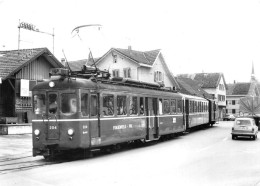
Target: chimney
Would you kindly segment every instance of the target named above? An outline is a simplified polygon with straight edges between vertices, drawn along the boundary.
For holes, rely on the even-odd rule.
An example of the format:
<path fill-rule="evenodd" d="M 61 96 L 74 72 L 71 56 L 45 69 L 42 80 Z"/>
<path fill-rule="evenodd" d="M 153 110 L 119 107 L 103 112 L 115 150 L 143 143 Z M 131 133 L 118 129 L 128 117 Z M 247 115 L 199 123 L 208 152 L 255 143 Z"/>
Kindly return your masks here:
<path fill-rule="evenodd" d="M 128 49 L 130 52 L 132 49 L 132 48 L 129 44 Z"/>
<path fill-rule="evenodd" d="M 234 79 L 234 84 L 236 84 L 236 81 Z"/>

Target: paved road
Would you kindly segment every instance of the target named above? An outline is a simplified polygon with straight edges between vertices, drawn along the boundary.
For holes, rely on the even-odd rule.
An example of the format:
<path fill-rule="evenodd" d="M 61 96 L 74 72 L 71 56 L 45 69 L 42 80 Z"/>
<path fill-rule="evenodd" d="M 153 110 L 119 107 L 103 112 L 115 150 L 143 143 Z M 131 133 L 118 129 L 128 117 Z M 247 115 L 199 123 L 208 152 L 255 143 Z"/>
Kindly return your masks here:
<path fill-rule="evenodd" d="M 221 122 L 213 127 L 193 132 L 168 141 L 144 147 L 97 157 L 41 167 L 0 175 L 0 185 L 71 185 L 111 185 L 125 186 L 153 185 L 204 186 L 254 186 L 260 184 L 260 139 L 255 141 L 247 139 L 232 140 L 230 133 L 232 122 Z M 0 141 L 3 139 L 0 135 Z"/>

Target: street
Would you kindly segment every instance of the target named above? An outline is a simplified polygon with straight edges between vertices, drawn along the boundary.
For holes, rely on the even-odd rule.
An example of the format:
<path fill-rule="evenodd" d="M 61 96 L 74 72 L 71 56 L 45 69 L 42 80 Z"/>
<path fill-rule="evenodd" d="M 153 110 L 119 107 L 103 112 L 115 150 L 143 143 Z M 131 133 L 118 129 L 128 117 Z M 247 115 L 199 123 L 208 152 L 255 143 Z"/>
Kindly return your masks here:
<path fill-rule="evenodd" d="M 232 140 L 230 134 L 232 125 L 231 121 L 225 121 L 215 125 L 212 127 L 199 130 L 177 137 L 168 141 L 160 142 L 155 144 L 100 156 L 94 156 L 93 158 L 77 160 L 54 164 L 7 172 L 2 172 L 1 168 L 4 164 L 0 164 L 0 185 L 27 185 L 25 186 L 34 185 L 58 185 L 62 186 L 67 185 L 106 185 L 130 186 L 149 185 L 157 185 L 200 186 L 204 185 L 221 186 L 251 186 L 260 185 L 260 139 L 254 141 L 250 139 L 244 138 Z M 30 138 L 26 135 L 25 141 L 19 136 L 20 143 L 8 145 L 1 143 L 13 137 L 0 136 L 0 159 L 3 160 L 8 157 L 28 154 L 32 147 Z M 30 161 L 35 159 L 39 162 L 45 162 L 42 157 L 30 157 Z M 5 149 L 10 148 L 10 150 Z"/>

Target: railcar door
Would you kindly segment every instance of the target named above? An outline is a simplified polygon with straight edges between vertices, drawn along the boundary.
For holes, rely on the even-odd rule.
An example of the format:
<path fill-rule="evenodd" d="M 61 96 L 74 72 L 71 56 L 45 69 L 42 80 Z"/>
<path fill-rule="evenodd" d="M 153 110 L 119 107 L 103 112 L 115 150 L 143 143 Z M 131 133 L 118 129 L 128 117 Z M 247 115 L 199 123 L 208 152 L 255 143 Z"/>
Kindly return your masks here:
<path fill-rule="evenodd" d="M 47 95 L 47 109 L 48 111 L 46 115 L 46 118 L 43 117 L 44 121 L 45 120 L 44 124 L 46 125 L 46 136 L 47 140 L 54 140 L 59 139 L 60 133 L 60 129 L 58 119 L 58 103 L 59 105 L 58 93 L 56 92 L 48 92 Z"/>
<path fill-rule="evenodd" d="M 190 118 L 189 114 L 190 108 L 189 100 L 185 100 L 185 105 L 184 103 L 185 107 L 184 110 L 185 114 L 184 112 L 185 118 L 184 122 L 186 119 L 186 129 L 188 129 L 190 124 L 189 121 L 190 123 L 189 116 Z"/>
<path fill-rule="evenodd" d="M 157 113 L 158 111 L 157 106 L 157 98 L 152 98 L 146 97 L 145 99 L 146 105 L 145 103 L 146 108 L 147 124 L 147 135 L 146 139 L 149 140 L 153 140 L 158 138 L 159 136 L 158 119 Z"/>
<path fill-rule="evenodd" d="M 93 92 L 90 96 L 90 117 L 89 128 L 90 146 L 97 145 L 99 145 L 101 142 L 101 134 L 100 117 L 100 111 L 99 113 L 100 108 L 99 99 L 100 101 L 99 94 L 94 94 Z"/>

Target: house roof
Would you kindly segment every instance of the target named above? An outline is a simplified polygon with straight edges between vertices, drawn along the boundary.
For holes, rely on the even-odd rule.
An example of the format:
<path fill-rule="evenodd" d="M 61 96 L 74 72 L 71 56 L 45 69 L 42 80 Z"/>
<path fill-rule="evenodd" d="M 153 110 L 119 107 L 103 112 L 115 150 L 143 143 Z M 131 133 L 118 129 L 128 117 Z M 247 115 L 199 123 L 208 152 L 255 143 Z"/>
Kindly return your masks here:
<path fill-rule="evenodd" d="M 0 76 L 3 80 L 6 79 L 13 74 L 17 72 L 21 69 L 26 65 L 36 59 L 40 56 L 43 55 L 49 62 L 55 66 L 59 67 L 63 66 L 47 48 L 33 48 L 31 49 L 14 50 L 4 51 L 0 51 Z"/>
<path fill-rule="evenodd" d="M 141 65 L 145 65 L 152 66 L 154 63 L 156 59 L 159 55 L 160 53 L 160 49 L 148 51 L 142 52 L 143 51 L 138 51 L 130 49 L 112 48 L 110 50 L 99 59 L 97 61 L 98 64 L 101 60 L 102 59 L 110 53 L 113 52 L 121 53 L 120 54 Z"/>
<path fill-rule="evenodd" d="M 150 65 L 152 66 L 160 52 L 160 49 L 149 51 L 144 52 L 132 50 L 133 49 L 125 49 L 115 48 L 115 50 L 132 59 L 139 63 L 144 63 L 142 64 Z"/>
<path fill-rule="evenodd" d="M 189 78 L 183 77 L 177 77 L 176 79 L 180 87 L 180 92 L 184 94 L 193 95 L 210 99 L 214 98 L 209 94 L 205 91 L 199 86 L 200 82 L 193 80 Z"/>
<path fill-rule="evenodd" d="M 224 77 L 222 73 L 196 73 L 194 79 L 195 80 L 200 82 L 201 83 L 201 87 L 204 88 L 216 88 L 219 84 L 219 82 L 222 76 L 226 89 L 227 88 Z"/>
<path fill-rule="evenodd" d="M 88 61 L 88 59 L 81 59 L 83 60 L 72 61 L 68 62 L 69 66 L 72 71 L 80 71 L 82 69 L 83 65 L 85 65 Z"/>
<path fill-rule="evenodd" d="M 219 85 L 219 81 L 220 81 L 222 76 L 224 83 L 226 89 L 227 89 L 227 85 L 225 81 L 225 79 L 223 73 L 195 73 L 193 74 L 179 74 L 178 77 L 184 77 L 192 79 L 197 81 L 201 83 L 200 84 L 199 86 L 203 88 L 215 88 Z"/>
<path fill-rule="evenodd" d="M 229 91 L 228 89 L 227 95 L 248 95 L 250 89 L 251 83 L 237 83 L 235 84 L 230 84 L 228 85 Z"/>
<path fill-rule="evenodd" d="M 227 95 L 232 95 L 233 89 L 234 89 L 236 84 L 227 84 L 226 96 Z"/>
<path fill-rule="evenodd" d="M 86 64 L 90 66 L 94 65 L 93 64 L 93 61 L 88 59 L 84 59 L 80 60 L 72 61 L 68 62 L 69 66 L 70 67 L 72 71 L 81 71 L 84 64 L 85 66 Z M 99 58 L 94 58 L 95 63 Z"/>

